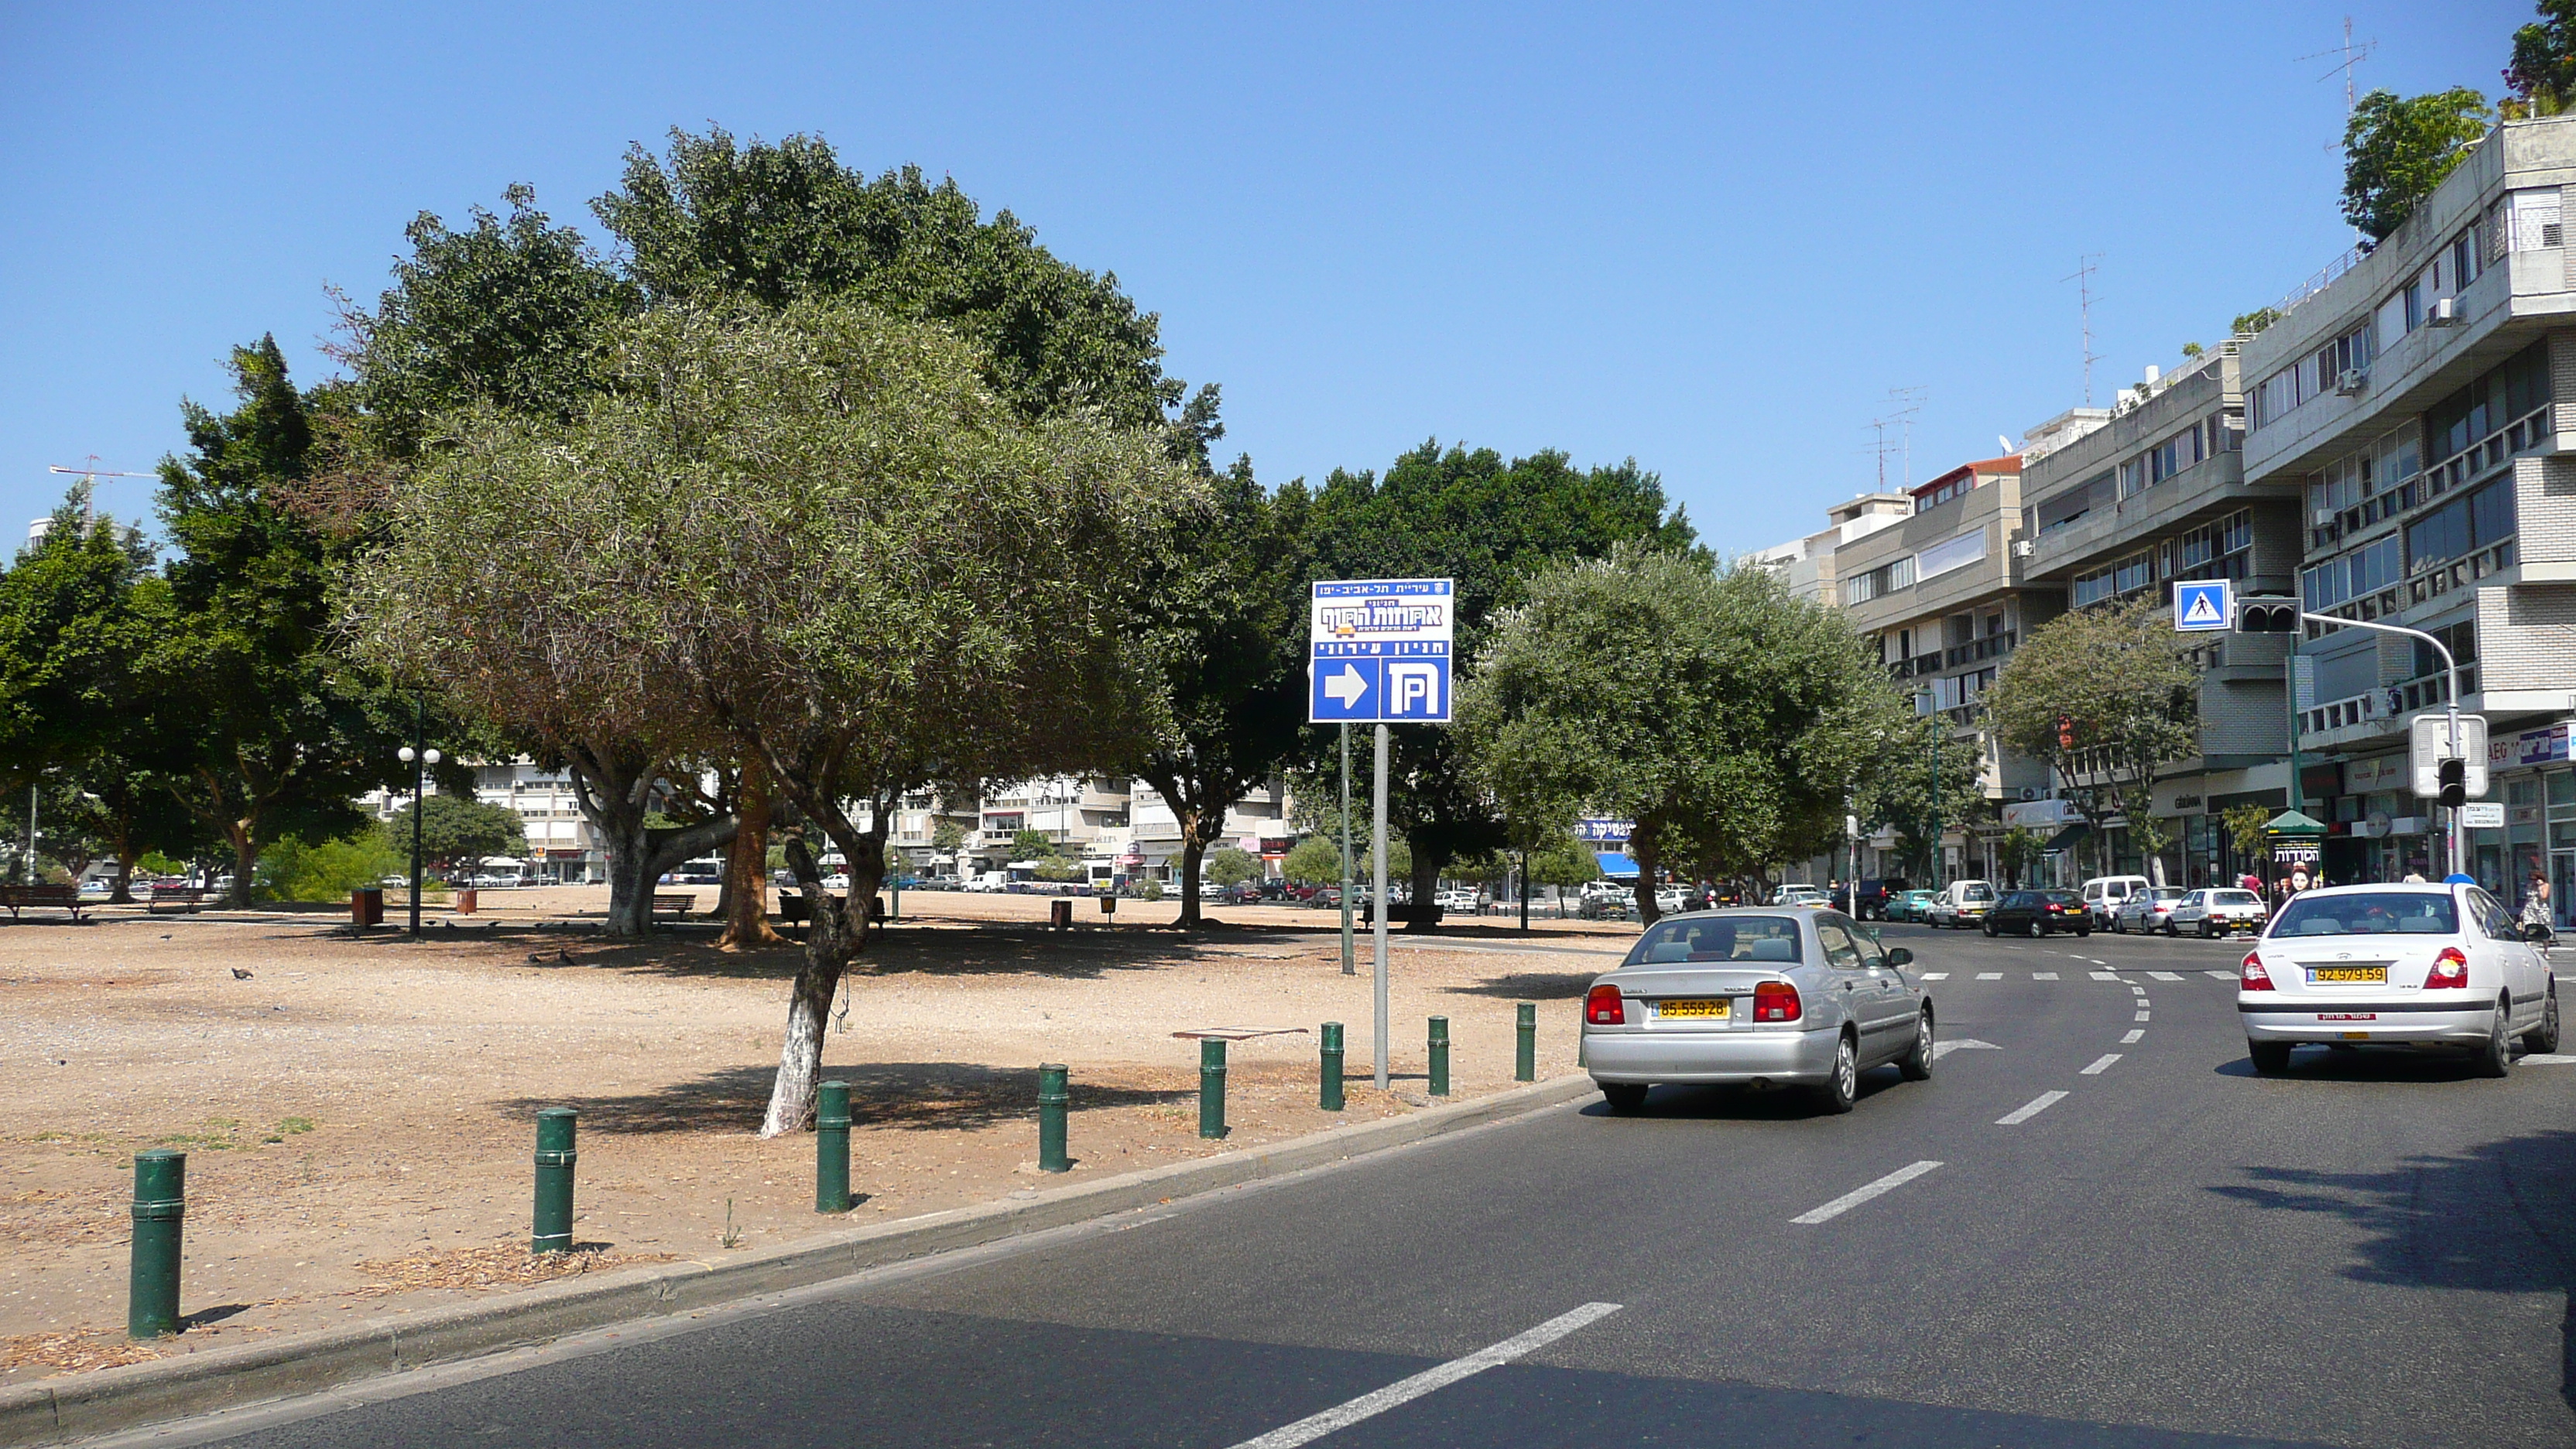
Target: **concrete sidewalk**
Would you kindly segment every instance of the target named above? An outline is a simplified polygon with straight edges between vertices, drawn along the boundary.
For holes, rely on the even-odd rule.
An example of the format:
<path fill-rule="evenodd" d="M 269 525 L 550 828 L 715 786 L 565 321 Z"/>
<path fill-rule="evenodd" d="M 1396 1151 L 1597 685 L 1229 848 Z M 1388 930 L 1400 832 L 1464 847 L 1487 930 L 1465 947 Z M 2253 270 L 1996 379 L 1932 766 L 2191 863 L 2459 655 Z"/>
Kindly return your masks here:
<path fill-rule="evenodd" d="M 684 1262 L 570 1279 L 533 1290 L 229 1348 L 0 1389 L 0 1446 L 65 1443 L 214 1410 L 319 1391 L 332 1386 L 545 1341 L 617 1322 L 687 1312 L 746 1297 L 810 1285 L 901 1260 L 980 1245 L 1422 1142 L 1587 1096 L 1595 1089 L 1587 1076 L 1575 1074 L 1405 1116 L 1341 1127 L 1265 1147 L 1222 1154 L 992 1203 L 884 1223 L 719 1262 Z"/>

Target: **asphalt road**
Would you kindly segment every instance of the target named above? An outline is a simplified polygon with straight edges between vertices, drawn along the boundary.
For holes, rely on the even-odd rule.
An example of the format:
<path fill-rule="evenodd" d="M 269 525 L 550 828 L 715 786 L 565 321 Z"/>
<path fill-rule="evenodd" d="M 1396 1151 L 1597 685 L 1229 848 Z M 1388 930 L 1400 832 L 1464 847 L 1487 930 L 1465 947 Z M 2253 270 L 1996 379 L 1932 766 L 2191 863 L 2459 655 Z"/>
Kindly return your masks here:
<path fill-rule="evenodd" d="M 2526 1062 L 2502 1083 L 2472 1078 L 2464 1060 L 2304 1052 L 2288 1079 L 2253 1077 L 2238 1032 L 2231 977 L 2243 945 L 2096 937 L 2021 944 L 1894 925 L 1886 939 L 1914 947 L 1952 1044 L 1928 1084 L 1879 1070 L 1855 1114 L 1828 1118 L 1791 1095 L 1659 1088 L 1641 1118 L 1612 1118 L 1594 1100 L 1415 1149 L 680 1325 L 601 1336 L 513 1361 L 183 1429 L 155 1441 L 263 1446 L 1147 1446 L 1650 1445 L 1789 1446 L 2576 1445 L 2569 1289 L 2576 1278 L 2576 1065 Z"/>

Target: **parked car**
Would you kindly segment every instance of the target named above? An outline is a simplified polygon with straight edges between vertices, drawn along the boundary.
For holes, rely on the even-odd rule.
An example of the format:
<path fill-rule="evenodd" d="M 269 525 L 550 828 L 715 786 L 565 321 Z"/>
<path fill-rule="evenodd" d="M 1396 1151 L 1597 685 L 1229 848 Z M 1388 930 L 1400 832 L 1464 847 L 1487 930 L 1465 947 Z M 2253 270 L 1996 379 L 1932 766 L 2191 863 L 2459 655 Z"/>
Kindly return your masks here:
<path fill-rule="evenodd" d="M 1008 891 L 1010 885 L 1006 871 L 983 871 L 975 874 L 966 880 L 962 890 L 972 893 L 1003 893 Z"/>
<path fill-rule="evenodd" d="M 2080 887 L 2084 908 L 2095 925 L 2107 928 L 2117 907 L 2135 893 L 2151 889 L 2147 877 L 2134 875 L 2118 875 L 2087 879 Z"/>
<path fill-rule="evenodd" d="M 1472 914 L 1478 912 L 1483 904 L 1480 892 L 1474 889 L 1457 888 L 1439 893 L 1437 903 L 1442 910 Z"/>
<path fill-rule="evenodd" d="M 1936 1056 L 1934 1011 L 1925 989 L 1902 969 L 1913 959 L 1906 948 L 1883 948 L 1843 913 L 1797 909 L 1736 908 L 1678 916 L 1644 931 L 1619 967 L 1595 980 L 1586 995 L 1579 1056 L 1615 1113 L 1640 1111 L 1653 1084 L 1726 1083 L 1797 1085 L 1815 1089 L 1831 1112 L 1849 1112 L 1857 1099 L 1860 1072 L 1892 1062 L 1909 1081 L 1928 1078 Z"/>
<path fill-rule="evenodd" d="M 2261 931 L 2269 912 L 2259 893 L 2233 887 L 2189 890 L 2170 910 L 2167 923 L 2169 934 L 2178 935 L 2187 929 L 2206 939 L 2238 930 Z"/>
<path fill-rule="evenodd" d="M 1810 885 L 1786 885 L 1776 891 L 1771 905 L 1807 908 L 1827 908 L 1833 904 L 1823 888 Z"/>
<path fill-rule="evenodd" d="M 2082 897 L 2072 890 L 2044 889 L 2006 892 L 1984 916 L 1983 931 L 1989 938 L 2005 934 L 2022 934 L 2037 938 L 2061 931 L 2088 937 L 2093 927 Z"/>
<path fill-rule="evenodd" d="M 1341 892 L 1338 886 L 1326 886 L 1316 888 L 1304 898 L 1304 902 L 1308 907 L 1338 909 L 1341 904 Z"/>
<path fill-rule="evenodd" d="M 2239 1011 L 2254 1068 L 2268 1075 L 2287 1070 L 2293 1049 L 2304 1043 L 2466 1047 L 2485 1076 L 2502 1077 L 2510 1071 L 2516 1034 L 2529 1052 L 2554 1053 L 2560 1045 L 2560 1019 L 2548 958 L 2500 903 L 2477 885 L 2445 884 L 2320 887 L 2293 896 L 2240 965 Z"/>
<path fill-rule="evenodd" d="M 1915 888 L 1896 892 L 1886 899 L 1882 920 L 1920 923 L 1926 920 L 1929 905 L 1939 894 L 1928 888 Z"/>
<path fill-rule="evenodd" d="M 1853 894 L 1853 915 L 1863 921 L 1890 919 L 1889 908 L 1894 898 L 1907 888 L 1903 879 L 1863 879 L 1857 881 Z"/>
<path fill-rule="evenodd" d="M 1997 892 L 1990 882 L 1977 879 L 1953 881 L 1926 907 L 1925 918 L 1927 924 L 1944 928 L 1965 928 L 1979 924 L 1997 899 Z"/>
<path fill-rule="evenodd" d="M 2180 902 L 2185 893 L 2181 888 L 2151 886 L 2147 891 L 2135 892 L 2122 902 L 2112 916 L 2112 930 L 2117 933 L 2137 932 L 2174 934 L 2170 919 L 2172 907 Z"/>
<path fill-rule="evenodd" d="M 1675 914 L 1686 910 L 1686 892 L 1678 886 L 1666 886 L 1657 888 L 1655 899 L 1659 914 Z"/>

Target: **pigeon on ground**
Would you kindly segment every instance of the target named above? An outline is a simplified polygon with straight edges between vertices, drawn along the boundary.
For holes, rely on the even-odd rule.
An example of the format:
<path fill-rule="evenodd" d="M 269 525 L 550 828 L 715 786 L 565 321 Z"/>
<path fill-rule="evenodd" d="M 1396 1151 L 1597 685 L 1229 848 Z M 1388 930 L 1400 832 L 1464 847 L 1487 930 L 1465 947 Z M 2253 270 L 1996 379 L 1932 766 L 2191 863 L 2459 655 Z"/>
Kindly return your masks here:
<path fill-rule="evenodd" d="M 558 959 L 565 964 L 575 964 L 575 957 L 567 950 L 559 950 Z"/>
<path fill-rule="evenodd" d="M 252 979 L 254 974 L 250 969 L 236 967 L 231 969 L 232 976 L 237 980 L 245 980 Z"/>

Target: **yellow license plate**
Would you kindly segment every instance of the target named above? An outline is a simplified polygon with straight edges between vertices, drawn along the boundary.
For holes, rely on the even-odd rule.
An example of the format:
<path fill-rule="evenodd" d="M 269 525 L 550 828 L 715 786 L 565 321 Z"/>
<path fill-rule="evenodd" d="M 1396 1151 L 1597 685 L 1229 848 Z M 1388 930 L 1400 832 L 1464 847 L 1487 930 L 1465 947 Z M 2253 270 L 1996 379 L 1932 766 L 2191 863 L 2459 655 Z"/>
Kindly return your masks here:
<path fill-rule="evenodd" d="M 2316 983 L 2386 983 L 2388 968 L 2384 965 L 2341 967 L 2309 967 L 2309 980 Z"/>
<path fill-rule="evenodd" d="M 1658 1003 L 1657 1012 L 1659 1019 L 1724 1019 L 1730 1016 L 1730 1001 L 1725 998 L 1710 999 L 1669 1000 Z"/>

